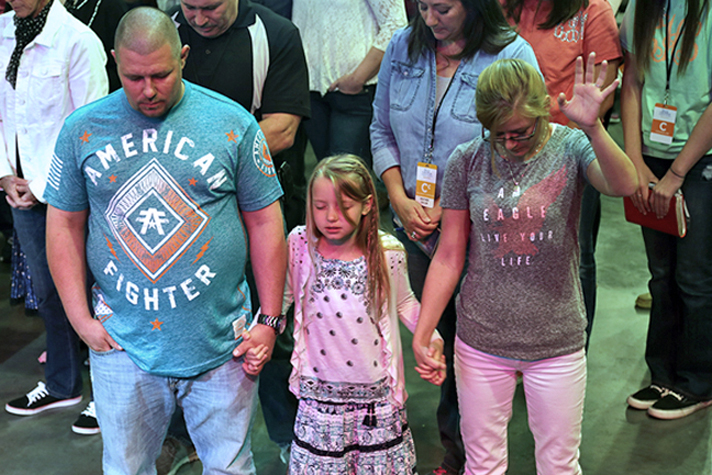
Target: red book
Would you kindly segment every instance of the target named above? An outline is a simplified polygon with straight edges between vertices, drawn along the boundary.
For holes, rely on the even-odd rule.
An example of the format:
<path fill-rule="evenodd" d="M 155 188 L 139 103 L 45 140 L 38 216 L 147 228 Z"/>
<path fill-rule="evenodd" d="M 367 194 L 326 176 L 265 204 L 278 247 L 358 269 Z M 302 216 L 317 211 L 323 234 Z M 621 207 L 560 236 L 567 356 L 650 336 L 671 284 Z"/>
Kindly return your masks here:
<path fill-rule="evenodd" d="M 668 212 L 662 219 L 658 219 L 654 212 L 649 212 L 643 215 L 635 206 L 630 197 L 623 197 L 624 204 L 625 216 L 626 221 L 676 236 L 681 238 L 685 236 L 687 231 L 687 221 L 690 217 L 681 191 L 679 191 L 670 199 L 670 207 Z"/>

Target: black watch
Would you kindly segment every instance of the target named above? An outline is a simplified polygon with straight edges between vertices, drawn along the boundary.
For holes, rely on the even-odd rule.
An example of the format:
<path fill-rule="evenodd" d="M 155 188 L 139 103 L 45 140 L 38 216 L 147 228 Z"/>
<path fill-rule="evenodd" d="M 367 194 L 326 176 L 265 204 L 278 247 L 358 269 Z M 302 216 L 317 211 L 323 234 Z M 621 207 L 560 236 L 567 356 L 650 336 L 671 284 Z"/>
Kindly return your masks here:
<path fill-rule="evenodd" d="M 272 316 L 260 313 L 258 316 L 257 321 L 258 324 L 262 324 L 273 328 L 277 336 L 278 335 L 282 334 L 286 326 L 286 315 Z"/>

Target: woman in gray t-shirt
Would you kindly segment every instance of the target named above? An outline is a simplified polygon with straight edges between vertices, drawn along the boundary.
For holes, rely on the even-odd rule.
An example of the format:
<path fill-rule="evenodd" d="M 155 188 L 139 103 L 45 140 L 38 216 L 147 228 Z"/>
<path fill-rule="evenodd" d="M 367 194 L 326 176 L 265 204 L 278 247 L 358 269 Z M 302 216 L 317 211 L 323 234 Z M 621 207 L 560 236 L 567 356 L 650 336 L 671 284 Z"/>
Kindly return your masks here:
<path fill-rule="evenodd" d="M 580 131 L 549 123 L 550 100 L 542 78 L 533 67 L 519 60 L 499 60 L 480 74 L 476 96 L 477 116 L 489 133 L 457 148 L 447 164 L 442 195 L 442 237 L 426 278 L 421 314 L 412 345 L 419 363 L 428 361 L 427 344 L 444 306 L 454 290 L 469 250 L 468 267 L 457 301 L 458 315 L 455 368 L 461 411 L 461 429 L 466 450 L 466 473 L 504 473 L 507 465 L 507 424 L 511 416 L 517 373 L 522 373 L 530 424 L 536 444 L 537 473 L 580 474 L 578 458 L 586 376 L 584 345 L 585 314 L 578 275 L 578 228 L 582 191 L 587 182 L 606 195 L 623 196 L 633 194 L 638 182 L 633 164 L 607 133 L 597 116 L 600 103 L 615 90 L 618 81 L 601 90 L 607 67 L 604 61 L 599 77 L 594 80 L 595 53 L 590 55 L 585 75 L 582 57 L 577 60 L 574 93 L 570 102 L 562 95 L 557 99 L 564 114 L 580 126 Z"/>

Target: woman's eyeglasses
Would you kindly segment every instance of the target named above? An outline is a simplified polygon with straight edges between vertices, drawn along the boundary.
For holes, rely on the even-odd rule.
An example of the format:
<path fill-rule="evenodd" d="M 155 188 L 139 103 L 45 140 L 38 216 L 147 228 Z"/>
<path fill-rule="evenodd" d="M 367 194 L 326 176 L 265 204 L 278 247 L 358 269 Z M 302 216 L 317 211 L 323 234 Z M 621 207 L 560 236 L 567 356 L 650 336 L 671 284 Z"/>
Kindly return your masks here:
<path fill-rule="evenodd" d="M 502 156 L 507 153 L 506 144 L 507 141 L 511 141 L 517 143 L 521 143 L 526 142 L 536 137 L 539 120 L 537 117 L 534 124 L 534 127 L 531 133 L 527 134 L 512 134 L 508 136 L 497 137 L 492 139 L 490 135 L 485 135 L 485 128 L 482 129 L 482 136 L 483 140 L 488 141 L 492 140 L 495 146 L 495 150 Z"/>
<path fill-rule="evenodd" d="M 521 142 L 525 142 L 530 140 L 536 136 L 539 119 L 538 117 L 535 121 L 533 131 L 529 134 L 514 134 L 507 136 L 497 137 L 494 139 L 495 143 L 503 145 L 508 141 Z"/>

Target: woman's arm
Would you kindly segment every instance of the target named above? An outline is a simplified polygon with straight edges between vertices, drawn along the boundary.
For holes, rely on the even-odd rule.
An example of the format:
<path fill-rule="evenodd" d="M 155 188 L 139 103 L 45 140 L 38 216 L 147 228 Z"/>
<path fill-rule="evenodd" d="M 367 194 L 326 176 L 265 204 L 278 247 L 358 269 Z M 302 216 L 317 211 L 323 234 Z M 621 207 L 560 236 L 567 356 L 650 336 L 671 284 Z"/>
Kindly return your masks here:
<path fill-rule="evenodd" d="M 413 339 L 413 349 L 418 365 L 428 365 L 428 349 L 433 332 L 460 279 L 465 262 L 467 245 L 470 231 L 470 219 L 469 210 L 444 209 L 442 217 L 442 232 L 439 244 L 428 271 L 422 297 L 421 310 Z"/>
<path fill-rule="evenodd" d="M 576 66 L 574 92 L 571 101 L 567 101 L 562 93 L 558 99 L 561 111 L 571 120 L 576 122 L 589 138 L 597 159 L 592 162 L 587 171 L 588 179 L 595 188 L 605 194 L 615 196 L 627 196 L 635 192 L 637 185 L 637 176 L 635 168 L 629 159 L 613 140 L 603 126 L 598 116 L 600 106 L 607 96 L 613 93 L 618 84 L 618 80 L 614 80 L 609 86 L 601 90 L 601 85 L 606 75 L 608 66 L 606 61 L 602 62 L 599 76 L 594 79 L 595 59 L 595 53 L 590 53 L 585 73 L 581 56 L 576 59 Z"/>
<path fill-rule="evenodd" d="M 403 224 L 405 233 L 407 234 L 408 238 L 414 241 L 423 239 L 431 234 L 437 227 L 439 222 L 431 219 L 430 215 L 422 205 L 407 195 L 404 188 L 400 167 L 392 167 L 384 172 L 381 177 L 387 189 L 391 205 Z"/>
<path fill-rule="evenodd" d="M 712 104 L 709 104 L 694 127 L 690 136 L 679 155 L 675 158 L 667 172 L 660 180 L 652 190 L 650 199 L 648 203 L 651 209 L 659 219 L 663 217 L 668 213 L 670 200 L 677 190 L 681 188 L 685 176 L 689 171 L 712 147 Z"/>
<path fill-rule="evenodd" d="M 651 211 L 648 202 L 649 191 L 648 184 L 652 182 L 658 182 L 657 178 L 644 162 L 642 154 L 642 132 L 641 128 L 642 120 L 641 95 L 643 83 L 639 77 L 635 55 L 626 51 L 625 56 L 625 65 L 621 93 L 621 112 L 625 149 L 626 153 L 633 163 L 636 169 L 638 177 L 638 187 L 636 192 L 630 196 L 634 204 L 641 212 L 645 213 Z"/>
<path fill-rule="evenodd" d="M 364 58 L 354 71 L 339 78 L 330 85 L 329 91 L 333 91 L 337 89 L 341 92 L 348 95 L 352 95 L 360 93 L 363 89 L 365 83 L 372 78 L 378 73 L 382 59 L 385 52 L 372 46 Z"/>

